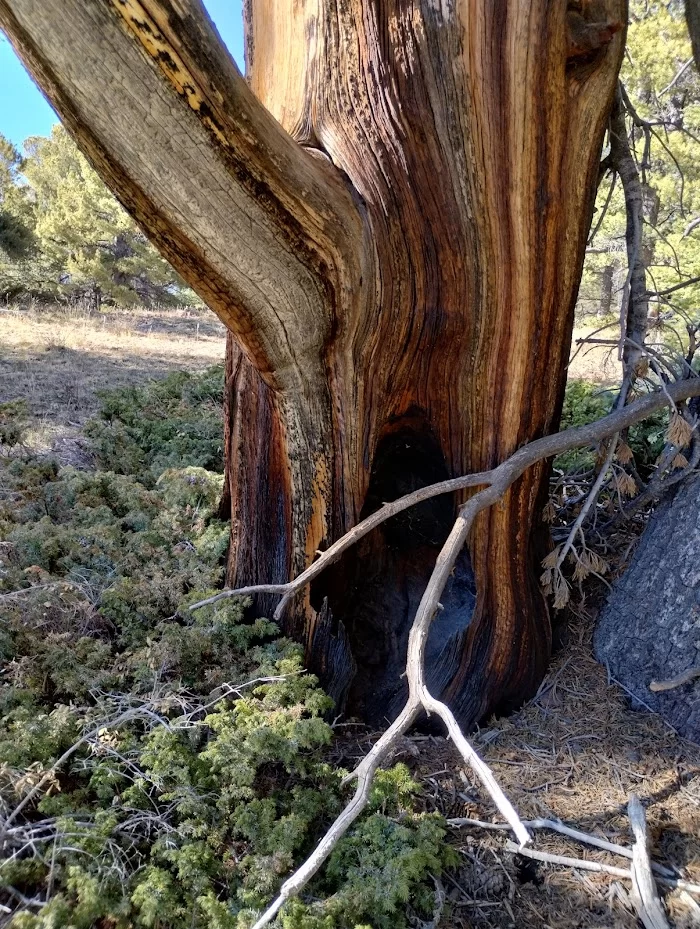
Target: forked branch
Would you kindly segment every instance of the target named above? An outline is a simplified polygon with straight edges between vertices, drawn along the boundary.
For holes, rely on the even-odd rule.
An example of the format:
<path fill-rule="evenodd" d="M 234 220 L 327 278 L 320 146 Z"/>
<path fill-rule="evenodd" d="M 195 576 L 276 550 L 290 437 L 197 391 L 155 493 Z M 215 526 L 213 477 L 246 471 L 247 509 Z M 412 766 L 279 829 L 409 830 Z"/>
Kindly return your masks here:
<path fill-rule="evenodd" d="M 338 842 L 366 806 L 375 772 L 390 756 L 395 743 L 422 711 L 439 716 L 464 760 L 473 768 L 523 847 L 529 840 L 529 835 L 518 815 L 496 782 L 490 770 L 465 738 L 449 708 L 430 694 L 425 681 L 424 653 L 431 622 L 441 606 L 440 598 L 457 559 L 466 542 L 476 515 L 502 498 L 510 486 L 531 466 L 541 460 L 574 448 L 592 444 L 617 433 L 666 405 L 700 395 L 700 377 L 677 382 L 617 410 L 597 422 L 548 436 L 524 446 L 499 466 L 489 471 L 435 484 L 388 504 L 357 526 L 336 543 L 294 581 L 280 585 L 263 585 L 226 591 L 193 605 L 191 610 L 215 603 L 224 597 L 241 596 L 262 592 L 283 594 L 283 603 L 377 525 L 399 512 L 433 496 L 471 486 L 487 485 L 462 506 L 448 538 L 440 552 L 415 616 L 409 635 L 406 670 L 409 692 L 406 704 L 398 717 L 346 781 L 357 780 L 356 792 L 311 855 L 283 884 L 277 897 L 252 928 L 261 929 L 272 921 L 287 900 L 301 891 L 323 864 Z"/>
<path fill-rule="evenodd" d="M 378 526 L 399 513 L 433 497 L 477 486 L 492 485 L 500 489 L 497 499 L 530 467 L 541 460 L 554 457 L 572 449 L 594 445 L 640 421 L 667 405 L 700 395 L 700 378 L 694 377 L 665 386 L 665 392 L 654 392 L 636 400 L 593 423 L 571 428 L 539 439 L 525 445 L 499 466 L 491 470 L 467 475 L 429 485 L 389 503 L 359 523 L 334 543 L 297 577 L 287 583 L 255 585 L 233 589 L 226 589 L 211 597 L 190 605 L 192 611 L 218 602 L 225 598 L 253 596 L 259 594 L 277 594 L 283 597 L 280 606 L 286 606 L 290 598 L 319 576 L 323 571 L 338 560 L 340 556 Z M 274 618 L 281 619 L 281 612 L 278 606 Z"/>

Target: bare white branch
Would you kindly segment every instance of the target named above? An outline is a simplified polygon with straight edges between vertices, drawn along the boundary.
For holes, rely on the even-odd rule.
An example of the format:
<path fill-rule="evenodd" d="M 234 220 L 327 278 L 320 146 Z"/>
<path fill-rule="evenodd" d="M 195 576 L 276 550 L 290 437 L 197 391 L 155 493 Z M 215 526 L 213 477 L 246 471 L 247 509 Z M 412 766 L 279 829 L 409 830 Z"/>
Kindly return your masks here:
<path fill-rule="evenodd" d="M 493 470 L 432 485 L 386 505 L 339 540 L 296 579 L 286 584 L 249 587 L 222 593 L 192 606 L 193 610 L 229 596 L 243 596 L 260 592 L 276 592 L 288 596 L 308 583 L 345 550 L 386 519 L 424 499 L 468 486 L 487 485 L 463 505 L 440 553 L 417 610 L 409 635 L 406 674 L 409 690 L 407 702 L 399 716 L 349 777 L 357 780 L 357 788 L 352 798 L 307 860 L 284 883 L 277 897 L 251 929 L 262 929 L 272 921 L 288 899 L 301 891 L 323 864 L 334 847 L 366 806 L 374 773 L 390 755 L 395 742 L 415 720 L 421 710 L 438 715 L 444 723 L 457 748 L 482 781 L 497 807 L 518 838 L 519 846 L 510 843 L 514 849 L 524 849 L 531 836 L 495 780 L 491 771 L 466 740 L 449 708 L 430 695 L 425 680 L 424 653 L 431 623 L 440 606 L 440 598 L 476 516 L 499 500 L 528 467 L 540 460 L 573 448 L 587 445 L 613 435 L 668 403 L 700 395 L 700 377 L 671 384 L 665 392 L 658 391 L 617 410 L 595 423 L 561 432 L 526 445 Z M 631 876 L 629 871 L 613 869 L 620 876 Z M 607 870 L 601 865 L 593 870 Z"/>
<path fill-rule="evenodd" d="M 572 828 L 557 820 L 539 818 L 534 820 L 523 821 L 523 825 L 529 830 L 551 830 L 574 840 L 582 844 L 589 845 L 619 856 L 632 859 L 633 855 L 632 848 L 614 843 L 595 835 Z M 447 820 L 449 825 L 456 828 L 470 826 L 493 831 L 505 831 L 511 828 L 508 823 L 493 823 L 467 818 L 452 818 Z M 674 878 L 674 872 L 669 868 L 655 862 L 651 862 L 652 869 L 659 875 L 670 878 Z"/>
<path fill-rule="evenodd" d="M 631 794 L 628 803 L 628 814 L 635 840 L 632 861 L 632 899 L 645 929 L 671 929 L 668 922 L 655 885 L 649 855 L 649 840 L 645 813 L 640 801 L 636 794 Z"/>
<path fill-rule="evenodd" d="M 700 395 L 700 378 L 693 377 L 665 386 L 665 391 L 651 393 L 613 412 L 593 423 L 565 430 L 524 445 L 508 459 L 492 470 L 459 477 L 427 486 L 389 503 L 362 521 L 322 553 L 318 559 L 296 578 L 286 583 L 255 585 L 234 589 L 226 589 L 211 597 L 193 604 L 188 609 L 195 610 L 230 597 L 243 597 L 266 593 L 284 596 L 282 606 L 289 602 L 289 595 L 297 593 L 340 558 L 342 554 L 379 525 L 399 513 L 433 497 L 476 486 L 497 485 L 500 489 L 495 499 L 499 498 L 522 473 L 540 460 L 556 456 L 572 449 L 592 445 L 625 429 L 667 405 Z M 280 606 L 273 617 L 280 620 Z"/>
<path fill-rule="evenodd" d="M 547 863 L 558 864 L 566 867 L 608 874 L 632 881 L 632 871 L 600 863 L 596 861 L 557 855 L 526 847 L 520 847 L 508 839 L 505 846 L 507 851 Z M 700 885 L 685 881 L 681 879 L 663 877 L 659 876 L 658 881 L 668 887 L 685 891 L 690 894 L 700 895 Z"/>

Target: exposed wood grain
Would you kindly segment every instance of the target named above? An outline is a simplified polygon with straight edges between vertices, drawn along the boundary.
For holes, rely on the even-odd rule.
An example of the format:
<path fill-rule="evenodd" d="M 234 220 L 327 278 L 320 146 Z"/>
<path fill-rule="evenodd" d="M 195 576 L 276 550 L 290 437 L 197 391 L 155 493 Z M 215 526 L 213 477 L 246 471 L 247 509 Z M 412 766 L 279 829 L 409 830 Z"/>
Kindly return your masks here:
<path fill-rule="evenodd" d="M 437 442 L 448 476 L 490 468 L 526 441 L 552 430 L 559 413 L 573 306 L 598 167 L 597 162 L 623 44 L 624 2 L 608 3 L 609 34 L 588 55 L 573 55 L 564 4 L 464 0 L 452 3 L 348 0 L 340 4 L 315 0 L 258 0 L 248 5 L 247 56 L 252 89 L 297 141 L 333 161 L 359 192 L 376 254 L 368 299 L 343 315 L 325 354 L 333 409 L 334 469 L 328 484 L 327 534 L 314 540 L 321 550 L 355 523 L 363 510 L 375 456 L 386 436 L 418 411 Z M 533 571 L 544 537 L 537 520 L 548 468 L 543 464 L 515 486 L 502 505 L 480 516 L 468 541 L 478 594 L 474 617 L 448 692 L 463 720 L 519 700 L 538 683 L 550 649 L 549 619 Z M 387 539 L 378 536 L 323 590 L 358 650 L 369 638 L 381 656 L 390 637 L 407 642 L 409 617 L 396 596 L 391 602 L 392 624 L 381 631 L 387 600 L 368 607 L 367 566 L 377 562 Z M 401 589 L 416 563 L 399 555 L 384 569 L 385 585 Z M 232 562 L 228 581 L 235 586 L 246 577 Z M 363 692 L 382 687 L 376 678 L 361 678 Z"/>
<path fill-rule="evenodd" d="M 633 851 L 631 872 L 632 876 L 632 898 L 641 921 L 647 929 L 671 929 L 667 919 L 656 888 L 649 857 L 649 840 L 645 813 L 638 796 L 631 794 L 628 803 L 628 814 L 635 840 Z"/>
<path fill-rule="evenodd" d="M 233 331 L 264 377 L 286 389 L 304 379 L 304 367 L 318 365 L 319 349 L 331 325 L 328 290 L 353 286 L 341 276 L 356 268 L 363 230 L 348 186 L 331 165 L 313 159 L 287 135 L 253 95 L 219 39 L 199 0 L 0 0 L 0 25 L 86 154 L 130 212 L 139 220 L 157 245 Z"/>

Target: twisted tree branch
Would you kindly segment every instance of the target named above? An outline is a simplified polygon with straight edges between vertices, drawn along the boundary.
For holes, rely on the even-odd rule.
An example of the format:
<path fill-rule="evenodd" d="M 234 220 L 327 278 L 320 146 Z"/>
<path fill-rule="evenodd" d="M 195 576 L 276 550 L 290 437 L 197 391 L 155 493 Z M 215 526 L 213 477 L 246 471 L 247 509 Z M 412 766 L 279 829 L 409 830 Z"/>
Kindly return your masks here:
<path fill-rule="evenodd" d="M 397 740 L 411 725 L 422 710 L 439 715 L 462 756 L 480 778 L 500 811 L 515 833 L 522 848 L 530 839 L 526 828 L 496 782 L 490 770 L 465 738 L 449 708 L 430 694 L 425 681 L 424 654 L 430 626 L 437 611 L 441 608 L 440 597 L 477 514 L 498 501 L 527 468 L 539 461 L 570 449 L 587 445 L 613 435 L 667 404 L 700 395 L 700 377 L 677 382 L 615 411 L 597 422 L 545 437 L 522 447 L 503 463 L 492 470 L 432 485 L 389 504 L 362 522 L 336 543 L 295 580 L 283 585 L 263 585 L 226 591 L 190 607 L 196 609 L 224 598 L 262 592 L 284 594 L 284 602 L 339 557 L 341 553 L 377 525 L 399 512 L 425 499 L 454 490 L 481 484 L 487 485 L 462 506 L 448 538 L 440 552 L 415 616 L 409 635 L 406 669 L 409 691 L 407 702 L 398 717 L 345 782 L 356 778 L 357 786 L 354 795 L 309 857 L 283 884 L 276 899 L 254 924 L 253 929 L 261 929 L 272 921 L 287 900 L 301 891 L 323 864 L 335 846 L 366 806 L 374 773 L 389 756 Z"/>

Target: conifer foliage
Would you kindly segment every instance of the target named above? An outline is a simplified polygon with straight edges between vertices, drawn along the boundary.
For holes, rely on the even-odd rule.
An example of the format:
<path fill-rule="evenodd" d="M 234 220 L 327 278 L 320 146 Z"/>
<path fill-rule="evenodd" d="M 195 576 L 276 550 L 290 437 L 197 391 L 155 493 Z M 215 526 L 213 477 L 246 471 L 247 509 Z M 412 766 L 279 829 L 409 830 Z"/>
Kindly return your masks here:
<path fill-rule="evenodd" d="M 24 294 L 80 302 L 96 310 L 103 300 L 116 305 L 194 303 L 197 299 L 155 249 L 104 185 L 62 126 L 56 125 L 49 138 L 33 137 L 24 142 L 24 157 L 4 137 L 0 136 L 0 296 L 12 297 Z"/>
<path fill-rule="evenodd" d="M 0 661 L 5 669 L 0 690 L 0 905 L 14 929 L 90 929 L 247 929 L 289 870 L 303 859 L 343 804 L 342 772 L 328 756 L 332 702 L 303 668 L 301 651 L 270 620 L 246 618 L 244 602 L 231 600 L 194 613 L 186 607 L 220 585 L 230 528 L 216 517 L 222 484 L 221 431 L 222 369 L 214 368 L 200 375 L 174 374 L 158 384 L 104 395 L 103 415 L 93 424 L 98 462 L 121 470 L 80 471 L 31 456 L 22 449 L 27 407 L 17 401 L 0 406 Z M 295 901 L 281 919 L 285 929 L 400 929 L 409 925 L 409 912 L 429 916 L 434 906 L 434 880 L 454 858 L 441 817 L 413 811 L 416 787 L 404 765 L 378 775 L 368 813 L 338 847 L 308 902 Z"/>

